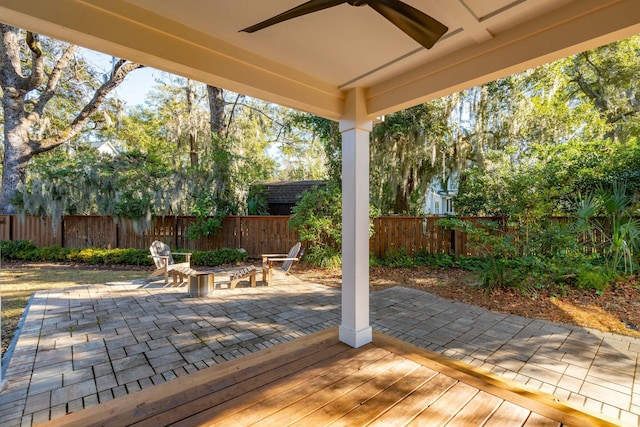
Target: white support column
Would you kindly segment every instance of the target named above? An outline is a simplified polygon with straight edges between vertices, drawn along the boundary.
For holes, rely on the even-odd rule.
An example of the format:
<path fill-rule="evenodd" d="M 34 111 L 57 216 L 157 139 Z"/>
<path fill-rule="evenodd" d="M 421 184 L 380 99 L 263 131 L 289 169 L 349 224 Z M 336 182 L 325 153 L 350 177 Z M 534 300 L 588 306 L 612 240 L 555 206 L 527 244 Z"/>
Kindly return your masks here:
<path fill-rule="evenodd" d="M 372 329 L 369 322 L 369 156 L 369 135 L 372 129 L 372 122 L 366 114 L 366 103 L 363 89 L 352 89 L 347 95 L 345 114 L 340 122 L 340 131 L 342 135 L 342 264 L 342 318 L 339 334 L 339 340 L 356 348 L 372 341 Z"/>

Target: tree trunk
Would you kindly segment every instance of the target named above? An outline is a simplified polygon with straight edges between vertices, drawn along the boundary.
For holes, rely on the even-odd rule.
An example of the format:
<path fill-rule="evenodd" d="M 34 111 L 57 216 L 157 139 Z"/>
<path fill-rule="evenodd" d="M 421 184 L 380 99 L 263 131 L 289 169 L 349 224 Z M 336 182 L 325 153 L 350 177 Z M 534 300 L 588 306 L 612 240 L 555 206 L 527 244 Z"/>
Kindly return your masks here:
<path fill-rule="evenodd" d="M 207 91 L 210 110 L 210 124 L 212 135 L 222 138 L 226 136 L 226 132 L 227 126 L 226 121 L 225 108 L 224 91 L 220 88 L 207 85 Z"/>
<path fill-rule="evenodd" d="M 413 192 L 415 188 L 415 181 L 413 177 L 413 169 L 411 169 L 406 183 L 397 186 L 397 188 L 394 206 L 394 213 L 399 214 L 405 214 L 410 212 L 410 197 Z"/>
<path fill-rule="evenodd" d="M 29 141 L 28 128 L 29 123 L 24 116 L 24 103 L 21 96 L 11 96 L 18 93 L 15 91 L 5 90 L 3 97 L 4 129 L 4 160 L 3 164 L 0 197 L 0 213 L 5 214 L 13 214 L 18 213 L 12 202 L 15 192 L 25 184 L 27 164 L 33 153 L 30 145 L 24 142 Z"/>
<path fill-rule="evenodd" d="M 214 167 L 214 173 L 216 185 L 216 192 L 219 200 L 229 200 L 230 180 L 229 166 L 230 154 L 225 142 L 227 125 L 226 122 L 224 93 L 223 89 L 207 85 L 207 92 L 210 111 L 210 122 L 212 146 L 212 151 L 218 159 Z"/>
<path fill-rule="evenodd" d="M 192 167 L 197 167 L 199 163 L 198 152 L 198 143 L 196 135 L 196 128 L 193 107 L 195 103 L 195 91 L 192 80 L 188 79 L 186 87 L 187 109 L 188 120 L 189 122 L 189 135 L 190 157 L 190 163 Z"/>

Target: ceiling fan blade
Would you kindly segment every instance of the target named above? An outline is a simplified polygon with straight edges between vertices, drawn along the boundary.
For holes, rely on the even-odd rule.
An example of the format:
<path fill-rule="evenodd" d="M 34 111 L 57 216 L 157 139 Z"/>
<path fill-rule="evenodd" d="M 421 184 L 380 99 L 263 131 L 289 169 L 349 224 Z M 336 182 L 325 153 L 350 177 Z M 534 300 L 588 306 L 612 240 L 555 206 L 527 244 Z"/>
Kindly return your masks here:
<path fill-rule="evenodd" d="M 417 9 L 399 0 L 368 0 L 367 4 L 392 23 L 427 49 L 429 49 L 448 31 L 448 27 Z"/>
<path fill-rule="evenodd" d="M 312 0 L 293 8 L 269 19 L 239 31 L 243 32 L 252 33 L 273 25 L 287 20 L 325 9 L 339 5 L 343 3 L 347 3 L 347 1 L 341 0 Z"/>

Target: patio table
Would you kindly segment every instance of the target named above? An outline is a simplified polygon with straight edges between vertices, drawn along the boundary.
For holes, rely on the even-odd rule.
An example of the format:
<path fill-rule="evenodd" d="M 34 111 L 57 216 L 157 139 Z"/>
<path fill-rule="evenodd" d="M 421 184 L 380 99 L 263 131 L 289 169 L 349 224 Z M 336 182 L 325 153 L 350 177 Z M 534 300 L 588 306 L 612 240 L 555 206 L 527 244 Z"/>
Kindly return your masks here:
<path fill-rule="evenodd" d="M 219 282 L 229 282 L 228 289 L 234 289 L 239 281 L 244 278 L 248 279 L 251 287 L 256 287 L 256 268 L 252 264 L 251 266 L 235 267 L 201 270 L 197 270 L 189 267 L 177 268 L 176 271 L 182 276 L 181 282 L 187 281 L 188 289 L 188 295 L 191 297 L 201 297 L 206 296 L 213 292 L 215 288 L 215 276 L 227 279 Z"/>

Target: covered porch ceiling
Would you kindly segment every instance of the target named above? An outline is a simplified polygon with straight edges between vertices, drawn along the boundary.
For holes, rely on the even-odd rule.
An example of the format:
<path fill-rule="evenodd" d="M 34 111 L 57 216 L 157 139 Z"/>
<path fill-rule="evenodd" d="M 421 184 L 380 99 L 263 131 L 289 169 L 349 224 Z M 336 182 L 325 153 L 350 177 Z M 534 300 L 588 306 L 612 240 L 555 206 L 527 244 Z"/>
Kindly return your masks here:
<path fill-rule="evenodd" d="M 428 51 L 369 7 L 353 7 L 346 3 L 287 21 L 251 34 L 238 31 L 303 3 L 305 0 L 67 0 L 46 1 L 0 0 L 0 21 L 240 93 L 337 120 L 345 116 L 346 93 L 357 87 L 364 95 L 366 116 L 374 118 L 575 53 L 640 33 L 640 0 L 404 0 L 410 5 L 430 15 L 447 26 L 449 31 Z"/>
<path fill-rule="evenodd" d="M 342 135 L 342 323 L 339 330 L 340 340 L 356 348 L 372 341 L 372 329 L 369 323 L 369 208 L 369 136 L 374 118 L 566 56 L 640 33 L 640 0 L 405 0 L 404 4 L 394 0 L 312 0 L 315 5 L 333 6 L 250 33 L 240 31 L 302 4 L 303 0 L 89 0 L 0 0 L 0 21 L 230 90 L 339 121 Z M 449 30 L 428 50 L 375 11 L 389 7 L 407 7 L 405 3 L 443 23 Z M 418 38 L 426 32 L 420 28 Z"/>

